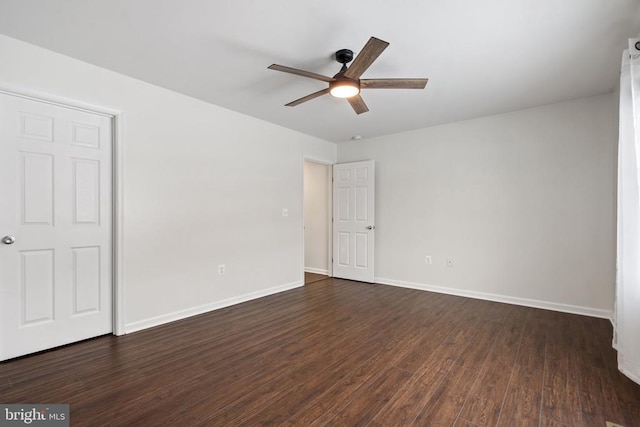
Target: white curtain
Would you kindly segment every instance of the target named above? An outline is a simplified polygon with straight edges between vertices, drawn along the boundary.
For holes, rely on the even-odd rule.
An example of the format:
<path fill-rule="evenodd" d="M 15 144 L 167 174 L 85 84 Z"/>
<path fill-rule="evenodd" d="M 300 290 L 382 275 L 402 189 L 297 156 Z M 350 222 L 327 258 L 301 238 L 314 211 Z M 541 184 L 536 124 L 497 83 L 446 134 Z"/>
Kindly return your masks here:
<path fill-rule="evenodd" d="M 617 252 L 616 303 L 614 322 L 615 331 L 614 338 L 614 345 L 618 351 L 618 366 L 620 371 L 640 385 L 640 168 L 640 39 L 629 39 L 629 48 L 623 55 L 620 82 L 619 136 L 618 157 L 618 207 Z"/>

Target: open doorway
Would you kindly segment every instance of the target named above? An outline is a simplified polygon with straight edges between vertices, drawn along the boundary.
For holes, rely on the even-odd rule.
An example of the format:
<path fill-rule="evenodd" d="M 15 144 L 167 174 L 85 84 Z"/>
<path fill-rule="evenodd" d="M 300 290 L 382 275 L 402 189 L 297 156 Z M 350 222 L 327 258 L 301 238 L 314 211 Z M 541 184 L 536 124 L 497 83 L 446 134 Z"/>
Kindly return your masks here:
<path fill-rule="evenodd" d="M 332 171 L 331 165 L 309 160 L 304 160 L 304 204 L 303 208 L 304 224 L 304 265 L 305 285 L 332 276 L 332 267 L 331 254 L 332 248 L 331 235 L 332 187 L 331 183 Z"/>

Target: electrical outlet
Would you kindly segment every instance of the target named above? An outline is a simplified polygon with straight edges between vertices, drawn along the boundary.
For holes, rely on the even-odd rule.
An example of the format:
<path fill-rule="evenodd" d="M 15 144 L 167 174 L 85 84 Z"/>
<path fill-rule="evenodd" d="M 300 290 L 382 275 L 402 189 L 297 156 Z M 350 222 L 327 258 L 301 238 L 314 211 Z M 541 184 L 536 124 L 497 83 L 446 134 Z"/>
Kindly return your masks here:
<path fill-rule="evenodd" d="M 221 264 L 219 265 L 218 266 L 218 274 L 220 275 L 224 275 L 226 269 L 225 264 Z"/>
<path fill-rule="evenodd" d="M 454 267 L 454 262 L 453 258 L 447 258 L 446 261 L 447 267 Z"/>
<path fill-rule="evenodd" d="M 425 256 L 425 264 L 427 265 L 431 265 L 432 263 L 432 257 L 430 256 Z"/>
<path fill-rule="evenodd" d="M 283 208 L 282 211 L 282 216 L 284 217 L 288 217 L 289 213 L 288 209 L 287 208 Z"/>

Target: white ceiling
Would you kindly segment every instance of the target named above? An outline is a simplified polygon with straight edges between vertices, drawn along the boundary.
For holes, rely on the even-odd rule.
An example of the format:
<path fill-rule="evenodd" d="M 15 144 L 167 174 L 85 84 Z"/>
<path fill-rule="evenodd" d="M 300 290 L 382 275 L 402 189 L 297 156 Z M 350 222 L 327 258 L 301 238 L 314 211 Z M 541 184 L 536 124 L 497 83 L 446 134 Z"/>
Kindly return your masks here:
<path fill-rule="evenodd" d="M 0 33 L 74 57 L 242 113 L 333 142 L 347 141 L 356 134 L 366 138 L 610 92 L 616 84 L 622 50 L 626 47 L 626 39 L 640 35 L 640 0 L 396 0 L 327 0 L 310 2 L 297 0 L 0 0 Z M 293 108 L 283 104 L 324 88 L 327 83 L 270 70 L 266 66 L 276 63 L 331 76 L 341 68 L 332 56 L 337 49 L 350 48 L 357 54 L 371 35 L 391 43 L 362 78 L 429 77 L 426 90 L 364 90 L 362 94 L 371 111 L 357 116 L 346 101 L 326 95 Z"/>

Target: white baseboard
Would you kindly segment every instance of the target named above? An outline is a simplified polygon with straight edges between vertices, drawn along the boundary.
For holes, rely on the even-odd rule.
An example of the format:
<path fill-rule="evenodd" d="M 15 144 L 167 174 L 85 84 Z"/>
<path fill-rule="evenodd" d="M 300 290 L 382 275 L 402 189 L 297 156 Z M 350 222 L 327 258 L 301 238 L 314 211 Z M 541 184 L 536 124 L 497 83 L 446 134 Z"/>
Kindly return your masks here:
<path fill-rule="evenodd" d="M 305 284 L 301 280 L 283 285 L 270 288 L 215 302 L 151 318 L 131 323 L 125 325 L 125 333 L 130 333 L 172 322 L 226 307 L 282 292 L 303 286 Z"/>
<path fill-rule="evenodd" d="M 619 364 L 618 368 L 623 374 L 636 383 L 640 385 L 640 363 L 634 363 L 631 361 L 622 359 L 619 353 L 619 361 L 618 359 Z"/>
<path fill-rule="evenodd" d="M 545 301 L 495 294 L 444 287 L 385 278 L 375 277 L 375 283 L 440 293 L 472 298 L 536 308 L 600 318 L 608 319 L 612 319 L 612 312 L 605 310 Z"/>
<path fill-rule="evenodd" d="M 607 319 L 612 319 L 612 312 L 605 310 L 516 297 L 450 288 L 378 277 L 375 277 L 375 283 L 394 286 L 466 297 L 550 310 Z M 157 326 L 233 305 L 303 286 L 303 282 L 298 281 L 211 303 L 131 323 L 125 324 L 124 333 L 130 333 Z M 317 274 L 326 274 L 326 272 L 320 272 Z M 319 272 L 315 270 L 310 272 Z"/>
<path fill-rule="evenodd" d="M 313 273 L 317 274 L 328 275 L 328 270 L 326 269 L 320 269 L 308 267 L 304 267 L 304 272 Z"/>

